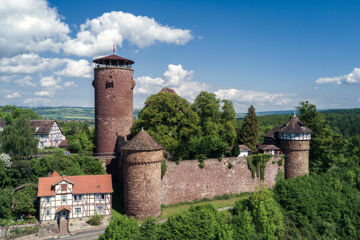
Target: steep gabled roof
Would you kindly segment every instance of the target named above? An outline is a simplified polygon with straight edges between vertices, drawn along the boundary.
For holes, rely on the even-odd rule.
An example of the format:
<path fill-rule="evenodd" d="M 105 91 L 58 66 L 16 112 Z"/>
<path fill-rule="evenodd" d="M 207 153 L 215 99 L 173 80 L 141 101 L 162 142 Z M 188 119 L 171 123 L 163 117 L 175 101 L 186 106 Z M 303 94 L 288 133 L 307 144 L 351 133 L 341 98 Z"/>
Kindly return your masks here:
<path fill-rule="evenodd" d="M 279 129 L 280 131 L 281 126 L 275 126 L 272 130 L 268 131 L 264 136 L 264 137 L 269 138 L 275 139 L 276 137 L 275 138 L 275 134 Z"/>
<path fill-rule="evenodd" d="M 146 131 L 142 129 L 135 137 L 121 147 L 122 150 L 127 150 L 144 151 L 148 151 L 161 150 L 162 148 L 162 146 L 155 141 Z"/>
<path fill-rule="evenodd" d="M 69 147 L 68 141 L 65 139 L 66 140 L 62 140 L 58 146 L 60 148 L 65 148 Z"/>
<path fill-rule="evenodd" d="M 41 135 L 48 135 L 50 132 L 53 126 L 56 121 L 54 120 L 30 120 L 30 125 L 35 128 L 35 133 Z"/>
<path fill-rule="evenodd" d="M 51 196 L 55 196 L 53 185 L 63 180 L 73 183 L 73 194 L 101 193 L 113 193 L 111 175 L 91 175 L 73 176 L 69 176 L 63 177 L 58 174 L 53 172 L 49 177 L 43 177 L 39 178 L 38 191 L 38 197 Z"/>
<path fill-rule="evenodd" d="M 307 127 L 294 115 L 295 116 L 291 116 L 289 121 L 282 126 L 280 128 L 277 132 L 288 133 L 311 133 L 311 130 Z"/>
<path fill-rule="evenodd" d="M 249 151 L 247 152 L 252 151 L 245 145 L 239 145 L 240 151 Z"/>

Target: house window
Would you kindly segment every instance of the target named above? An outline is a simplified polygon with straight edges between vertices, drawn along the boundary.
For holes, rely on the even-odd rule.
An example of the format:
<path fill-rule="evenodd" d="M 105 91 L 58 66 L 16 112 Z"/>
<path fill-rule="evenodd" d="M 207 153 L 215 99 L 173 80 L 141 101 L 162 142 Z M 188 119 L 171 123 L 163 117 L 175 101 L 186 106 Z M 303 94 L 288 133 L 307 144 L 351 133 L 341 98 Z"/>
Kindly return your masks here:
<path fill-rule="evenodd" d="M 100 194 L 96 194 L 95 197 L 96 200 L 100 200 Z"/>
<path fill-rule="evenodd" d="M 49 216 L 50 216 L 50 210 L 46 210 L 46 215 Z"/>
<path fill-rule="evenodd" d="M 66 202 L 66 195 L 62 195 L 62 202 Z"/>
<path fill-rule="evenodd" d="M 50 197 L 46 197 L 46 203 L 50 203 Z"/>
<path fill-rule="evenodd" d="M 67 185 L 65 184 L 61 184 L 61 191 L 66 191 L 67 189 Z"/>
<path fill-rule="evenodd" d="M 75 209 L 75 213 L 81 213 L 82 211 L 81 207 L 76 207 Z"/>
<path fill-rule="evenodd" d="M 74 195 L 74 201 L 81 201 L 82 199 L 82 195 Z"/>
<path fill-rule="evenodd" d="M 101 194 L 101 199 L 104 200 L 105 198 L 105 194 Z"/>
<path fill-rule="evenodd" d="M 102 213 L 104 209 L 104 207 L 102 206 L 97 206 L 97 211 L 98 213 Z"/>

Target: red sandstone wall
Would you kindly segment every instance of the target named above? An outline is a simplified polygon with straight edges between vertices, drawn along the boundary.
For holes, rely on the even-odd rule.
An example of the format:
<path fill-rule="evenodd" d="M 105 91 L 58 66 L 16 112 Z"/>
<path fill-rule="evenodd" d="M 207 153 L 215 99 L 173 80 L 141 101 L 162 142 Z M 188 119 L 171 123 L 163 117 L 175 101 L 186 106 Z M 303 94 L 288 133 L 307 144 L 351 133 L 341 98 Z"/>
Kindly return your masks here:
<path fill-rule="evenodd" d="M 99 155 L 107 155 L 114 152 L 117 138 L 117 136 L 124 136 L 129 134 L 133 121 L 133 89 L 134 85 L 133 76 L 133 70 L 124 68 L 95 68 L 94 73 L 95 106 L 95 122 L 96 150 Z M 113 80 L 113 88 L 105 88 L 106 82 Z"/>
<path fill-rule="evenodd" d="M 124 179 L 124 203 L 125 213 L 130 216 L 133 216 L 140 219 L 143 219 L 151 215 L 153 217 L 158 217 L 161 213 L 161 202 L 160 198 L 161 194 L 161 161 L 163 157 L 161 149 L 158 151 L 148 151 L 142 152 L 130 151 L 126 151 L 125 154 L 124 168 L 126 169 Z"/>
<path fill-rule="evenodd" d="M 212 198 L 218 195 L 230 194 L 231 193 L 252 192 L 257 188 L 266 185 L 272 188 L 275 184 L 275 179 L 279 170 L 283 170 L 283 167 L 276 164 L 271 163 L 280 159 L 280 155 L 270 160 L 267 164 L 265 171 L 265 179 L 263 183 L 259 178 L 252 178 L 251 172 L 248 168 L 246 158 L 227 158 L 220 162 L 216 159 L 210 159 L 205 161 L 205 168 L 202 169 L 198 167 L 199 162 L 196 160 L 189 160 L 181 161 L 179 165 L 174 162 L 167 162 L 167 170 L 165 175 L 162 180 L 161 193 L 161 202 L 166 205 L 180 202 L 197 200 L 205 198 Z M 229 160 L 233 165 L 232 169 L 228 169 L 228 164 Z"/>
<path fill-rule="evenodd" d="M 285 165 L 285 178 L 289 179 L 290 178 L 294 178 L 294 177 L 308 174 L 309 170 L 309 159 L 310 141 L 289 141 L 281 140 L 281 145 L 284 152 L 286 156 Z"/>

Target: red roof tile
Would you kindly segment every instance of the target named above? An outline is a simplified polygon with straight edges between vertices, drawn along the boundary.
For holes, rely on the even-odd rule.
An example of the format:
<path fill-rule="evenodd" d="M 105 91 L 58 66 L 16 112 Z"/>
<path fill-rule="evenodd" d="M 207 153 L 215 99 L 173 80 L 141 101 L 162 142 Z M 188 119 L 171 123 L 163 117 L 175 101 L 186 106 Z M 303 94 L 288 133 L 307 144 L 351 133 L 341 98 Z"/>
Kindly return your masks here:
<path fill-rule="evenodd" d="M 57 171 L 53 171 L 49 177 L 61 177 L 59 173 Z"/>
<path fill-rule="evenodd" d="M 63 206 L 59 207 L 56 211 L 56 212 L 60 212 L 61 210 L 65 209 L 69 211 L 71 211 L 71 208 L 68 206 Z"/>
<path fill-rule="evenodd" d="M 56 176 L 50 177 L 43 177 L 39 178 L 38 191 L 38 197 L 49 196 L 55 196 L 53 185 L 63 180 L 65 180 L 73 183 L 74 187 L 73 188 L 73 194 L 99 193 L 113 193 L 111 175 L 93 175 L 71 176 L 62 177 L 57 175 L 53 173 Z"/>

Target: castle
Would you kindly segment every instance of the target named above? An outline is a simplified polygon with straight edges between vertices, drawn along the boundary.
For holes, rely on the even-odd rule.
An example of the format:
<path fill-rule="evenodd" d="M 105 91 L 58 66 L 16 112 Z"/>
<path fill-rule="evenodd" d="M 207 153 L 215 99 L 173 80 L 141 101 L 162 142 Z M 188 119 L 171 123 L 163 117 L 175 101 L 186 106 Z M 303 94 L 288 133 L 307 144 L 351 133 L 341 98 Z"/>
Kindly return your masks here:
<path fill-rule="evenodd" d="M 161 163 L 163 159 L 163 149 L 146 131 L 142 130 L 128 142 L 127 140 L 133 121 L 133 91 L 135 84 L 133 77 L 133 61 L 116 55 L 110 55 L 93 60 L 95 64 L 93 85 L 95 94 L 95 131 L 96 155 L 110 165 L 113 176 L 124 184 L 124 206 L 126 214 L 142 219 L 148 216 L 156 217 L 161 214 L 161 204 L 172 204 L 184 201 L 191 201 L 204 198 L 212 198 L 218 195 L 233 193 L 250 192 L 265 184 L 270 187 L 274 186 L 277 173 L 284 170 L 286 178 L 291 178 L 308 173 L 309 155 L 311 132 L 296 116 L 291 117 L 289 121 L 282 126 L 278 126 L 265 135 L 265 143 L 275 145 L 282 149 L 286 156 L 285 161 L 285 168 L 280 164 L 274 164 L 280 161 L 281 157 L 277 155 L 267 163 L 263 182 L 257 178 L 253 178 L 247 164 L 245 157 L 233 158 L 226 158 L 220 162 L 216 159 L 208 159 L 204 169 L 199 169 L 197 160 L 182 161 L 178 165 L 173 162 L 167 162 L 167 172 L 161 179 Z M 232 163 L 233 167 L 229 170 L 228 163 Z"/>

